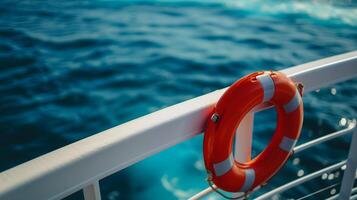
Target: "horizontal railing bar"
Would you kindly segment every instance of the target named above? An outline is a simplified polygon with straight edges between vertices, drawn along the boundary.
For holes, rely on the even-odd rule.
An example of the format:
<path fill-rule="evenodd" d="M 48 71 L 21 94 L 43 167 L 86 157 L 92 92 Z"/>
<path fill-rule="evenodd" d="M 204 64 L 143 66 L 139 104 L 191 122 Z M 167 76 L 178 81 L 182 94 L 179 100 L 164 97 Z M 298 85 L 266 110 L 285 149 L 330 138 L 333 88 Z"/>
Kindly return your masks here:
<path fill-rule="evenodd" d="M 213 191 L 211 187 L 209 187 L 199 192 L 188 199 L 189 200 L 198 200 L 206 196 L 212 192 Z M 217 186 L 213 185 L 213 187 L 217 188 Z"/>
<path fill-rule="evenodd" d="M 337 194 L 335 195 L 330 197 L 325 200 L 334 200 L 338 198 L 339 196 L 339 194 Z M 356 192 L 357 192 L 357 187 L 354 187 L 352 190 L 352 194 L 357 195 L 357 194 L 353 194 Z"/>
<path fill-rule="evenodd" d="M 318 144 L 331 140 L 335 138 L 340 137 L 352 132 L 354 128 L 355 127 L 348 127 L 348 128 L 334 132 L 318 138 L 314 140 L 310 141 L 295 147 L 293 150 L 294 153 L 297 153 L 307 149 Z M 214 191 L 209 187 L 194 195 L 194 196 L 190 198 L 195 199 L 200 199 Z"/>
<path fill-rule="evenodd" d="M 352 189 L 352 193 L 353 193 L 357 192 L 357 187 L 355 187 Z"/>
<path fill-rule="evenodd" d="M 294 148 L 294 153 L 297 153 L 307 149 L 311 147 L 322 143 L 333 139 L 339 137 L 343 136 L 347 134 L 352 133 L 354 126 L 353 127 L 349 127 L 345 129 L 337 131 L 338 132 L 331 133 L 313 140 L 300 145 Z"/>
<path fill-rule="evenodd" d="M 354 78 L 357 74 L 357 51 L 347 53 L 315 61 L 282 70 L 282 72 L 289 75 L 294 81 L 303 83 L 305 92 L 314 91 L 322 87 Z M 353 59 L 354 61 L 350 60 L 351 57 L 355 57 Z M 336 64 L 340 67 L 335 68 Z M 353 62 L 344 62 L 348 60 Z M 352 65 L 351 68 L 347 66 Z M 351 73 L 347 75 L 345 73 Z M 352 56 L 349 58 L 347 57 Z"/>
<path fill-rule="evenodd" d="M 335 188 L 335 187 L 340 185 L 340 183 L 334 183 L 336 184 L 329 185 L 323 188 L 319 189 L 318 190 L 304 196 L 297 198 L 299 199 L 293 199 L 296 200 L 301 200 L 309 198 L 312 199 L 310 198 L 316 195 L 320 194 L 327 191 L 328 190 L 333 189 L 331 188 Z"/>
<path fill-rule="evenodd" d="M 84 187 L 90 183 L 99 180 L 146 158 L 167 148 L 189 139 L 202 132 L 207 118 L 212 108 L 226 89 L 225 88 L 169 107 L 107 130 L 66 146 L 0 173 L 0 199 L 55 199 L 62 198 Z M 357 76 L 357 51 L 335 56 L 290 68 L 280 71 L 294 80 L 303 83 L 306 92 L 331 84 L 350 79 Z"/>
<path fill-rule="evenodd" d="M 350 200 L 357 200 L 357 194 L 353 195 L 350 197 Z"/>
<path fill-rule="evenodd" d="M 290 182 L 279 187 L 260 196 L 255 199 L 257 200 L 261 200 L 268 199 L 275 195 L 292 188 L 303 183 L 313 179 L 323 174 L 337 169 L 341 167 L 346 164 L 346 161 L 342 161 L 342 162 L 337 163 L 328 167 L 322 169 L 318 171 L 312 173 Z"/>

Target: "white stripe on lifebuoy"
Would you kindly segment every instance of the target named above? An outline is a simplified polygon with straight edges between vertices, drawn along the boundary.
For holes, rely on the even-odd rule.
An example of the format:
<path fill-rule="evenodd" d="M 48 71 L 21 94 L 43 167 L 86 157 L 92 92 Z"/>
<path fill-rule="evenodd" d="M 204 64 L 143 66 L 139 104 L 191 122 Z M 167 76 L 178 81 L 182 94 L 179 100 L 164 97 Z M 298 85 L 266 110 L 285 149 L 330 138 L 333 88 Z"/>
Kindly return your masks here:
<path fill-rule="evenodd" d="M 274 82 L 270 76 L 271 75 L 266 73 L 261 75 L 260 75 L 256 77 L 259 81 L 260 85 L 261 84 L 264 91 L 263 103 L 268 101 L 274 96 L 275 88 Z"/>
<path fill-rule="evenodd" d="M 231 153 L 228 158 L 225 160 L 221 162 L 217 163 L 213 165 L 215 172 L 216 176 L 221 176 L 228 172 L 233 166 L 234 158 L 233 160 L 233 156 Z"/>
<path fill-rule="evenodd" d="M 300 94 L 297 89 L 294 96 L 287 104 L 283 105 L 283 107 L 286 113 L 289 113 L 297 109 L 299 106 L 301 102 L 301 98 Z"/>
<path fill-rule="evenodd" d="M 241 192 L 245 192 L 251 189 L 251 188 L 254 183 L 255 179 L 255 170 L 253 169 L 247 169 L 243 172 L 245 172 L 245 180 L 243 185 L 241 189 L 240 190 Z"/>
<path fill-rule="evenodd" d="M 295 145 L 297 141 L 297 140 L 289 138 L 285 136 L 284 136 L 279 146 L 281 149 L 287 152 L 291 152 Z"/>

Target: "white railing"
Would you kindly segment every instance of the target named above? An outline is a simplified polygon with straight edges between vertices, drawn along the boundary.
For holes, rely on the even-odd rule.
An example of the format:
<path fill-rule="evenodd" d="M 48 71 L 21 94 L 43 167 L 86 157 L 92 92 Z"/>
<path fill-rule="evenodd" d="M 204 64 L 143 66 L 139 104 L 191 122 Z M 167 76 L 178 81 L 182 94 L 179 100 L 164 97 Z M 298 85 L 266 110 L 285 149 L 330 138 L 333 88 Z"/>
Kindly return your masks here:
<path fill-rule="evenodd" d="M 271 199 L 273 196 L 281 193 L 303 183 L 311 180 L 322 175 L 322 174 L 330 172 L 339 168 L 346 165 L 346 161 L 342 161 L 335 164 L 324 168 L 320 170 L 310 174 L 304 176 L 298 179 L 292 181 L 274 189 L 254 199 L 258 200 Z M 339 131 L 334 132 L 305 143 L 298 146 L 293 149 L 294 154 L 301 152 L 309 148 L 317 145 L 334 139 L 340 137 L 344 136 L 348 134 L 353 133 L 353 131 L 357 132 L 357 128 L 355 128 L 355 124 L 349 127 Z M 206 196 L 213 192 L 213 189 L 207 188 L 196 194 L 189 199 L 192 200 L 196 200 L 201 199 Z M 349 172 L 345 173 L 346 178 L 344 178 L 344 183 L 351 183 L 352 181 L 348 179 L 352 176 L 354 181 L 353 167 L 349 166 Z M 353 152 L 357 153 L 357 134 L 354 134 L 353 139 L 354 143 L 351 144 L 350 152 L 351 156 Z M 351 189 L 347 188 L 341 191 L 347 192 Z M 241 194 L 242 198 L 245 194 Z M 356 171 L 355 168 L 354 166 L 354 171 Z"/>
<path fill-rule="evenodd" d="M 322 174 L 330 172 L 334 170 L 338 169 L 347 164 L 343 179 L 342 184 L 340 191 L 340 199 L 349 199 L 351 191 L 354 181 L 355 177 L 356 167 L 353 162 L 351 166 L 352 154 L 355 158 L 357 154 L 357 128 L 353 126 L 340 131 L 338 131 L 311 141 L 301 145 L 294 148 L 294 152 L 297 153 L 316 145 L 353 132 L 354 131 L 348 159 L 324 168 L 320 170 L 304 176 L 300 178 L 285 184 L 256 198 L 258 200 L 271 199 L 275 195 L 283 192 L 303 183 L 311 180 L 322 175 Z"/>
<path fill-rule="evenodd" d="M 100 200 L 100 189 L 98 181 L 108 176 L 167 148 L 184 141 L 202 132 L 207 118 L 214 104 L 226 89 L 222 89 L 161 110 L 128 122 L 79 141 L 59 149 L 0 173 L 0 199 L 59 199 L 67 196 L 83 188 L 85 199 Z M 286 69 L 281 71 L 297 82 L 303 82 L 305 92 L 309 92 L 324 86 L 357 77 L 357 51 L 352 52 L 328 58 Z M 242 151 L 250 151 L 251 143 L 251 137 L 239 134 L 240 130 L 251 130 L 254 112 L 251 112 L 243 121 L 242 125 L 238 129 L 237 139 L 244 142 L 237 153 L 236 160 L 241 161 L 250 159 L 242 156 Z M 270 105 L 263 105 L 253 111 L 258 112 Z"/>

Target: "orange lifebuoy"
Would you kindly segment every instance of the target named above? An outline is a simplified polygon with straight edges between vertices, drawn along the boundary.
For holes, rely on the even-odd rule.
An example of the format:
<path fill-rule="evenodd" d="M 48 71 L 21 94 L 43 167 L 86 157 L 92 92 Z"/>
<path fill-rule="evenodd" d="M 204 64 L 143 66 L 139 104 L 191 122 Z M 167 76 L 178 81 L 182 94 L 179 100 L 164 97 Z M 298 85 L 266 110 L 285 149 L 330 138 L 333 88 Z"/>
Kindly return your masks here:
<path fill-rule="evenodd" d="M 204 136 L 204 147 L 203 145 L 205 166 L 210 175 L 213 182 L 220 189 L 230 192 L 248 192 L 265 183 L 281 168 L 288 158 L 292 151 L 300 134 L 303 118 L 303 104 L 301 98 L 301 91 L 298 90 L 294 82 L 282 73 L 271 71 L 264 71 L 251 74 L 244 77 L 236 82 L 225 92 L 216 105 L 213 110 L 211 119 L 208 121 Z M 240 122 L 246 114 L 256 106 L 264 102 L 268 102 L 274 105 L 278 114 L 277 121 L 277 126 L 272 139 L 266 148 L 257 157 L 245 163 L 240 163 L 234 160 L 232 152 L 232 148 L 235 132 Z"/>

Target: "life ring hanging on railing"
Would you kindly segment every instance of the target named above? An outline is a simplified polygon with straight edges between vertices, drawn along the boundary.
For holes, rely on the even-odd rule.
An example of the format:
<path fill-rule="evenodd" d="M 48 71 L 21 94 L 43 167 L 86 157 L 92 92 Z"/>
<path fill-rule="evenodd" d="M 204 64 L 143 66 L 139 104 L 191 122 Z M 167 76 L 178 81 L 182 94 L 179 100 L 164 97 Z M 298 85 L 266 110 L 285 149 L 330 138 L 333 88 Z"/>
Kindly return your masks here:
<path fill-rule="evenodd" d="M 228 192 L 242 192 L 247 193 L 251 191 L 255 188 L 265 183 L 281 168 L 292 153 L 292 151 L 300 134 L 303 118 L 302 87 L 298 87 L 294 82 L 281 72 L 269 71 L 263 71 L 251 74 L 244 77 L 233 84 L 222 96 L 214 108 L 211 117 L 208 121 L 204 136 L 204 143 L 203 147 L 205 166 L 213 182 L 218 188 Z M 277 126 L 275 132 L 271 141 L 265 149 L 256 157 L 250 161 L 245 163 L 240 163 L 234 160 L 232 152 L 232 148 L 235 132 L 240 122 L 246 114 L 256 106 L 264 102 L 269 102 L 275 106 L 278 115 L 277 120 Z"/>

